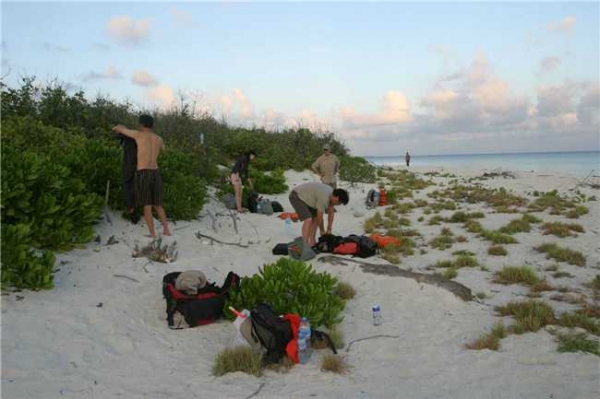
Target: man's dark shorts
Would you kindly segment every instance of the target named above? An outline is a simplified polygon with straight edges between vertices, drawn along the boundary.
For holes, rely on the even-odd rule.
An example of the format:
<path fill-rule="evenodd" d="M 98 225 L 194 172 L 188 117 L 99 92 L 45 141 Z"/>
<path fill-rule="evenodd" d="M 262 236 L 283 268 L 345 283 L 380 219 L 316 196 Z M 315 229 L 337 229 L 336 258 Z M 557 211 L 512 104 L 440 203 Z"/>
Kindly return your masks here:
<path fill-rule="evenodd" d="M 161 176 L 158 169 L 145 169 L 136 171 L 135 178 L 135 197 L 137 206 L 144 206 L 149 205 L 158 206 L 162 206 L 163 185 Z"/>
<path fill-rule="evenodd" d="M 308 206 L 305 202 L 301 200 L 296 192 L 292 190 L 289 196 L 289 200 L 292 206 L 298 215 L 300 220 L 303 221 L 311 218 L 316 217 L 317 213 L 316 209 Z"/>

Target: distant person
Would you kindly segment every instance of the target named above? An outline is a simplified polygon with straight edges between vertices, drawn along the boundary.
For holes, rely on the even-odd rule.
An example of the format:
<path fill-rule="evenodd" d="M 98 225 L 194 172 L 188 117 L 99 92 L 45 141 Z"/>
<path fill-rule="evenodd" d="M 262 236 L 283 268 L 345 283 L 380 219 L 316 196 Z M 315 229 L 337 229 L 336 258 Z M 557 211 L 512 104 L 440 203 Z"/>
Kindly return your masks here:
<path fill-rule="evenodd" d="M 407 168 L 408 166 L 409 168 L 410 164 L 411 157 L 408 151 L 407 151 L 405 155 L 405 160 Z"/>
<path fill-rule="evenodd" d="M 305 245 L 313 246 L 316 245 L 316 232 L 318 227 L 321 235 L 325 235 L 323 216 L 326 211 L 329 215 L 333 215 L 334 210 L 334 206 L 341 204 L 346 205 L 349 200 L 348 192 L 342 189 L 334 189 L 330 186 L 319 182 L 308 182 L 300 185 L 293 189 L 289 196 L 290 203 L 303 222 L 302 231 L 302 235 Z M 327 233 L 331 233 L 332 224 L 328 225 Z M 333 216 L 330 220 L 333 222 Z"/>
<path fill-rule="evenodd" d="M 331 148 L 329 144 L 324 144 L 323 149 L 324 153 L 318 157 L 316 161 L 312 164 L 311 169 L 312 171 L 320 176 L 321 182 L 330 186 L 335 190 L 337 187 L 337 178 L 336 176 L 340 168 L 340 162 L 336 155 L 331 153 Z"/>
<path fill-rule="evenodd" d="M 243 180 L 246 179 L 248 183 L 250 190 L 253 190 L 253 185 L 251 180 L 248 176 L 248 168 L 250 163 L 255 159 L 256 155 L 255 150 L 251 150 L 237 158 L 229 177 L 234 188 L 236 204 L 236 208 L 239 213 L 245 212 L 242 206 L 242 200 Z"/>
<path fill-rule="evenodd" d="M 171 233 L 168 227 L 166 214 L 162 205 L 163 185 L 157 161 L 160 152 L 165 149 L 163 139 L 153 132 L 154 119 L 148 115 L 141 115 L 139 118 L 140 130 L 131 130 L 122 125 L 118 125 L 113 128 L 114 131 L 134 139 L 137 145 L 137 166 L 135 174 L 135 200 L 137 206 L 143 206 L 144 214 L 144 218 L 148 226 L 149 232 L 149 236 L 154 238 L 156 235 L 154 225 L 154 220 L 152 214 L 152 209 L 156 210 L 163 228 L 163 235 L 170 236 Z"/>
<path fill-rule="evenodd" d="M 123 150 L 122 172 L 123 180 L 123 185 L 124 201 L 127 212 L 132 222 L 136 225 L 139 220 L 139 215 L 136 211 L 135 203 L 134 188 L 135 174 L 137 167 L 137 145 L 135 140 L 122 134 L 115 134 Z"/>

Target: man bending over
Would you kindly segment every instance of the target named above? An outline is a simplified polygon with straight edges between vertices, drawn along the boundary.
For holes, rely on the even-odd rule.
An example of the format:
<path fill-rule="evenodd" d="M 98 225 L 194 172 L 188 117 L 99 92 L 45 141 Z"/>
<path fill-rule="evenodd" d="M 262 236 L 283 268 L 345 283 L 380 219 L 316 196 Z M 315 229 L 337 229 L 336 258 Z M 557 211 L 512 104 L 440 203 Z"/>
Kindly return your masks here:
<path fill-rule="evenodd" d="M 334 206 L 341 204 L 346 205 L 349 200 L 349 196 L 346 190 L 340 189 L 334 189 L 330 186 L 326 184 L 317 182 L 308 182 L 300 185 L 293 189 L 289 196 L 290 203 L 303 222 L 302 231 L 302 236 L 306 245 L 307 244 L 311 247 L 316 245 L 316 232 L 318 227 L 321 235 L 325 234 L 323 218 L 324 213 L 328 212 L 328 215 L 333 215 L 334 210 Z M 333 218 L 331 218 L 328 225 L 327 233 L 331 233 Z"/>
<path fill-rule="evenodd" d="M 159 153 L 164 149 L 164 143 L 161 137 L 153 132 L 154 119 L 148 115 L 141 115 L 139 118 L 140 130 L 135 130 L 129 129 L 122 125 L 118 125 L 113 128 L 114 131 L 134 139 L 137 145 L 137 169 L 135 175 L 135 197 L 137 206 L 143 206 L 144 213 L 144 217 L 149 229 L 149 235 L 154 238 L 156 235 L 154 225 L 154 220 L 152 214 L 152 207 L 156 211 L 163 227 L 163 235 L 172 235 L 168 227 L 166 214 L 162 206 L 162 196 L 163 188 L 162 179 L 159 170 L 157 161 Z"/>

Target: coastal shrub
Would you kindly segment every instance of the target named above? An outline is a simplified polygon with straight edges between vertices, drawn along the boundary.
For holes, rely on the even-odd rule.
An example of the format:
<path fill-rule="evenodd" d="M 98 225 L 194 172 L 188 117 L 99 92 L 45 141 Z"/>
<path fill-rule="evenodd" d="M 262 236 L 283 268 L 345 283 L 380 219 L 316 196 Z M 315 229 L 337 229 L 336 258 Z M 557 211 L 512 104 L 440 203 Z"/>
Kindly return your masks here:
<path fill-rule="evenodd" d="M 506 266 L 495 274 L 494 283 L 503 284 L 518 284 L 520 283 L 530 285 L 536 284 L 539 280 L 539 279 L 532 268 L 526 266 L 518 267 L 514 267 Z"/>
<path fill-rule="evenodd" d="M 463 223 L 475 218 L 483 218 L 486 216 L 481 212 L 476 212 L 468 213 L 461 211 L 456 211 L 448 220 L 449 222 L 454 223 Z"/>
<path fill-rule="evenodd" d="M 53 287 L 53 278 L 52 273 L 55 261 L 55 256 L 50 250 L 34 250 L 31 246 L 31 229 L 29 225 L 23 224 L 12 225 L 3 223 L 1 230 L 1 242 L 2 250 L 1 254 L 2 284 L 2 289 L 12 286 L 19 288 L 26 288 L 35 290 L 40 289 L 48 289 Z"/>
<path fill-rule="evenodd" d="M 558 246 L 557 244 L 551 243 L 545 243 L 534 248 L 537 252 L 547 253 L 547 257 L 579 266 L 586 266 L 586 259 L 582 253 L 580 252 Z"/>
<path fill-rule="evenodd" d="M 351 284 L 344 282 L 339 282 L 338 286 L 337 287 L 337 292 L 338 296 L 344 300 L 353 299 L 356 294 L 356 292 L 354 288 L 353 288 Z"/>
<path fill-rule="evenodd" d="M 526 205 L 527 201 L 525 198 L 517 196 L 507 191 L 505 188 L 491 189 L 478 186 L 453 185 L 453 186 L 442 191 L 435 191 L 427 195 L 433 198 L 450 198 L 456 202 L 477 203 L 483 202 L 494 208 L 502 208 L 520 207 Z"/>
<path fill-rule="evenodd" d="M 255 191 L 262 194 L 278 194 L 286 192 L 288 189 L 283 169 L 277 169 L 269 173 L 265 173 L 251 168 L 250 176 L 252 180 Z"/>
<path fill-rule="evenodd" d="M 592 340 L 588 339 L 586 333 L 570 333 L 566 334 L 560 334 L 556 337 L 558 344 L 558 351 L 563 353 L 568 352 L 581 352 L 590 353 L 595 355 L 600 356 L 600 343 L 596 340 Z"/>
<path fill-rule="evenodd" d="M 351 183 L 352 186 L 359 182 L 366 183 L 373 183 L 376 179 L 376 168 L 363 158 L 362 157 L 344 156 L 340 156 L 340 178 Z"/>
<path fill-rule="evenodd" d="M 267 264 L 260 268 L 258 273 L 242 279 L 240 289 L 232 292 L 226 306 L 232 306 L 237 309 L 251 309 L 263 302 L 268 302 L 277 314 L 296 313 L 309 318 L 312 325 L 316 327 L 323 325 L 328 327 L 338 323 L 342 320 L 341 313 L 345 306 L 345 302 L 338 294 L 338 282 L 336 278 L 325 272 L 317 274 L 310 265 L 303 262 L 287 258 L 281 258 L 275 263 Z"/>
<path fill-rule="evenodd" d="M 260 353 L 253 352 L 252 348 L 245 346 L 239 346 L 232 348 L 226 348 L 215 356 L 215 359 L 212 370 L 213 375 L 217 376 L 221 376 L 225 374 L 239 371 L 258 377 L 262 374 L 263 365 L 262 364 L 262 354 Z"/>
<path fill-rule="evenodd" d="M 566 224 L 559 222 L 554 222 L 552 223 L 544 223 L 542 226 L 544 236 L 545 235 L 554 235 L 561 238 L 571 236 L 576 236 L 575 232 L 585 232 L 582 226 L 578 224 Z"/>

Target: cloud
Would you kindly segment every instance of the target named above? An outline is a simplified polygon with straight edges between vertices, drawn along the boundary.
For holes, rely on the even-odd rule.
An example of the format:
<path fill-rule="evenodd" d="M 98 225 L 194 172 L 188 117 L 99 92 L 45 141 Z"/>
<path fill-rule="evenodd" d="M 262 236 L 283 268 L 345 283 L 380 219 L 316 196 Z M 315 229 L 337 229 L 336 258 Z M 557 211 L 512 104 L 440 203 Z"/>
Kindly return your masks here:
<path fill-rule="evenodd" d="M 253 110 L 253 106 L 251 102 L 247 98 L 240 88 L 236 88 L 233 92 L 235 99 L 239 105 L 241 112 L 241 117 L 248 119 L 252 118 L 254 114 Z"/>
<path fill-rule="evenodd" d="M 158 80 L 147 72 L 140 70 L 136 71 L 134 71 L 132 78 L 132 82 L 137 85 L 147 87 L 152 87 L 158 85 Z"/>
<path fill-rule="evenodd" d="M 573 16 L 567 16 L 562 20 L 558 22 L 552 22 L 547 25 L 548 30 L 550 31 L 568 34 L 570 34 L 574 28 L 576 23 L 576 18 Z"/>
<path fill-rule="evenodd" d="M 199 25 L 193 21 L 193 18 L 191 13 L 180 10 L 175 7 L 173 7 L 169 9 L 169 11 L 170 15 L 180 24 L 189 26 L 196 27 Z"/>
<path fill-rule="evenodd" d="M 541 72 L 551 72 L 557 68 L 561 63 L 561 59 L 560 57 L 552 56 L 547 56 L 549 57 L 544 57 L 540 62 L 540 66 Z"/>
<path fill-rule="evenodd" d="M 167 85 L 163 84 L 148 90 L 146 94 L 147 98 L 162 108 L 169 108 L 175 105 L 175 93 L 173 89 Z"/>
<path fill-rule="evenodd" d="M 55 52 L 66 53 L 70 52 L 70 49 L 64 46 L 58 45 L 45 41 L 42 43 L 42 47 L 46 50 L 51 52 Z"/>
<path fill-rule="evenodd" d="M 396 125 L 411 122 L 413 118 L 411 114 L 408 99 L 405 94 L 390 89 L 385 95 L 382 102 L 381 112 L 374 114 L 359 114 L 354 109 L 346 107 L 341 109 L 338 114 L 342 122 L 343 127 L 350 129 L 363 129 L 376 126 Z"/>
<path fill-rule="evenodd" d="M 127 16 L 117 16 L 108 21 L 105 27 L 105 33 L 120 44 L 129 45 L 138 45 L 145 41 L 148 37 L 150 32 L 150 20 L 146 19 L 134 20 Z"/>
<path fill-rule="evenodd" d="M 586 84 L 582 91 L 583 93 L 577 108 L 577 116 L 582 125 L 599 128 L 600 124 L 600 82 Z"/>
<path fill-rule="evenodd" d="M 91 44 L 92 49 L 100 51 L 108 51 L 110 48 L 110 46 L 104 43 L 96 42 L 95 42 Z"/>
<path fill-rule="evenodd" d="M 575 97 L 577 89 L 574 85 L 566 83 L 562 85 L 544 86 L 538 89 L 538 99 L 537 114 L 541 117 L 549 117 L 568 113 L 572 113 L 575 109 Z"/>
<path fill-rule="evenodd" d="M 114 66 L 109 66 L 102 72 L 92 71 L 81 76 L 81 80 L 85 82 L 110 79 L 117 80 L 122 78 L 121 74 L 117 70 Z"/>

